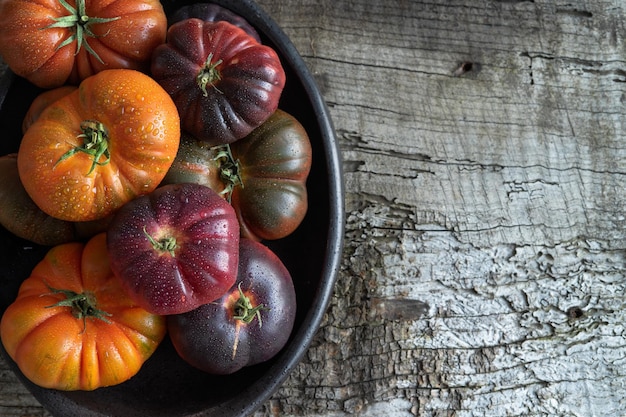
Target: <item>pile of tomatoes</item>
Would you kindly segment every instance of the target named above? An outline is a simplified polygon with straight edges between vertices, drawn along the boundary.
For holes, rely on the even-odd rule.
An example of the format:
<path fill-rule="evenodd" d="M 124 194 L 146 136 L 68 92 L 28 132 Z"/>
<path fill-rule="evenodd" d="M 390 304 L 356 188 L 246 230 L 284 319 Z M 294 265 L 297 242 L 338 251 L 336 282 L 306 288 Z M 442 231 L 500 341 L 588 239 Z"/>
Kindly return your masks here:
<path fill-rule="evenodd" d="M 280 259 L 262 242 L 287 237 L 300 225 L 308 209 L 306 182 L 311 166 L 311 146 L 306 131 L 294 117 L 278 107 L 286 77 L 278 55 L 243 18 L 213 3 L 186 5 L 168 17 L 158 0 L 0 0 L 0 55 L 13 72 L 42 89 L 24 117 L 19 152 L 0 157 L 0 224 L 17 236 L 51 248 L 20 287 L 16 300 L 6 309 L 0 324 L 1 341 L 24 375 L 39 386 L 64 390 L 89 390 L 121 383 L 134 376 L 167 335 L 180 356 L 190 364 L 209 373 L 227 374 L 274 357 L 288 341 L 295 319 L 296 299 L 292 277 Z"/>

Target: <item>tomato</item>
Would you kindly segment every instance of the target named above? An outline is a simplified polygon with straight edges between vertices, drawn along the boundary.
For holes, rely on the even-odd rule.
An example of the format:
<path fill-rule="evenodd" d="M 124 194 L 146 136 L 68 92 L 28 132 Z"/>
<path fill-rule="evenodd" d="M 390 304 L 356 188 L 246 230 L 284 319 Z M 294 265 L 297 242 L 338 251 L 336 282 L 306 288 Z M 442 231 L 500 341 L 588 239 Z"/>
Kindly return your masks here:
<path fill-rule="evenodd" d="M 234 25 L 242 29 L 260 43 L 261 41 L 259 34 L 249 22 L 237 14 L 219 5 L 212 3 L 194 3 L 181 7 L 169 16 L 168 23 L 170 25 L 191 18 L 198 18 L 204 21 L 225 21 Z"/>
<path fill-rule="evenodd" d="M 151 67 L 152 75 L 172 96 L 182 116 L 181 122 L 182 128 L 197 138 L 215 144 L 231 143 L 245 136 L 262 123 L 276 110 L 285 84 L 285 73 L 278 56 L 272 48 L 258 43 L 255 39 L 234 25 L 224 21 L 208 22 L 195 18 L 191 18 L 176 23 L 169 27 L 166 43 L 155 48 Z"/>
<path fill-rule="evenodd" d="M 176 184 L 160 187 L 148 195 L 140 197 L 126 204 L 115 215 L 108 229 L 108 248 L 112 269 L 122 280 L 131 297 L 146 310 L 159 314 L 174 314 L 188 311 L 219 298 L 231 287 L 236 278 L 238 261 L 239 227 L 234 211 L 228 203 L 209 188 L 198 184 Z"/>
<path fill-rule="evenodd" d="M 85 244 L 73 242 L 53 247 L 33 270 L 31 276 L 24 281 L 20 288 L 16 299 L 6 310 L 0 323 L 0 337 L 7 352 L 27 378 L 39 386 L 63 390 L 89 390 L 121 383 L 135 375 L 164 338 L 167 326 L 163 317 L 149 313 L 139 307 L 129 298 L 110 268 L 106 250 L 106 239 L 104 234 L 99 234 Z"/>
<path fill-rule="evenodd" d="M 98 233 L 106 230 L 109 218 L 87 222 L 71 222 L 53 218 L 42 211 L 32 200 L 24 188 L 19 177 L 16 154 L 11 154 L 0 157 L 0 200 L 0 224 L 16 236 L 40 245 L 53 246 L 79 239 L 88 238 Z"/>
<path fill-rule="evenodd" d="M 22 238 L 39 244 L 52 246 L 73 240 L 75 235 L 73 223 L 52 218 L 41 210 L 32 200 L 23 187 L 17 170 L 17 155 L 12 154 L 0 157 L 0 195 L 0 224 L 12 233 Z"/>
<path fill-rule="evenodd" d="M 230 156 L 226 148 L 214 148 L 198 140 L 184 136 L 175 161 L 164 179 L 167 183 L 186 182 L 194 182 L 203 184 L 223 193 L 231 201 L 240 223 L 242 236 L 257 240 L 272 240 L 282 238 L 290 234 L 300 225 L 308 209 L 308 202 L 306 182 L 312 164 L 312 150 L 309 138 L 303 126 L 291 115 L 279 109 L 265 122 L 246 137 L 230 145 Z"/>
<path fill-rule="evenodd" d="M 57 87 L 67 83 L 77 84 L 85 78 L 105 69 L 123 68 L 147 71 L 153 49 L 165 41 L 167 26 L 167 18 L 160 2 L 155 0 L 1 0 L 0 5 L 0 54 L 8 66 L 17 74 L 43 88 Z"/>
<path fill-rule="evenodd" d="M 258 242 L 247 239 L 241 239 L 240 246 L 239 270 L 236 283 L 229 292 L 215 302 L 204 305 L 188 313 L 168 316 L 167 322 L 170 338 L 178 354 L 191 365 L 211 374 L 231 374 L 245 367 L 264 362 L 275 356 L 286 344 L 292 331 L 296 313 L 296 296 L 291 276 L 282 262 L 270 249 Z"/>
<path fill-rule="evenodd" d="M 66 85 L 42 92 L 37 96 L 35 98 L 31 104 L 24 118 L 22 125 L 22 133 L 25 133 L 26 131 L 49 105 L 61 98 L 76 90 L 78 87 L 71 85 Z"/>
<path fill-rule="evenodd" d="M 84 80 L 77 90 L 57 100 L 46 108 L 24 134 L 18 153 L 19 174 L 25 189 L 37 205 L 50 216 L 69 221 L 88 221 L 106 217 L 129 200 L 153 190 L 162 180 L 174 160 L 180 142 L 180 122 L 177 110 L 169 95 L 150 77 L 138 71 L 119 69 L 103 71 Z"/>

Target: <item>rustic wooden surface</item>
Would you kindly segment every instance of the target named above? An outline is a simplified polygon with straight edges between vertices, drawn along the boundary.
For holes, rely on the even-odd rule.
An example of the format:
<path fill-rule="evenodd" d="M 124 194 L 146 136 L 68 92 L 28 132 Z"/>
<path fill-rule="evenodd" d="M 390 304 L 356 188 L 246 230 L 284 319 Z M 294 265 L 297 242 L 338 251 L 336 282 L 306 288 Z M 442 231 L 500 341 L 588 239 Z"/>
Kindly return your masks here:
<path fill-rule="evenodd" d="M 624 191 L 626 184 L 626 147 L 624 141 L 626 86 L 625 10 L 623 0 L 433 0 L 258 0 L 290 36 L 319 82 L 334 121 L 345 167 L 347 222 L 342 268 L 329 312 L 308 354 L 279 391 L 254 416 L 366 417 L 445 416 L 620 416 L 626 414 L 625 265 Z M 47 415 L 0 362 L 0 415 L 8 417 Z"/>

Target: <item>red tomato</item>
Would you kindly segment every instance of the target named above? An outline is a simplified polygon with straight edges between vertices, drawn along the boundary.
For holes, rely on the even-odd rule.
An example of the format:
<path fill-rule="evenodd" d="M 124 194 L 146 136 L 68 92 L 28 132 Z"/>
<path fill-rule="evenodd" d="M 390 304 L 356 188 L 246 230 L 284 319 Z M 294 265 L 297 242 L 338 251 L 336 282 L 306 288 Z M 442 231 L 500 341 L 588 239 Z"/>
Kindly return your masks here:
<path fill-rule="evenodd" d="M 46 213 L 56 218 L 71 221 L 87 221 L 105 218 L 129 200 L 153 190 L 159 185 L 174 160 L 180 141 L 180 121 L 177 110 L 169 95 L 150 77 L 138 71 L 119 69 L 103 71 L 84 80 L 77 90 L 57 100 L 46 108 L 28 129 L 23 137 L 18 153 L 19 174 L 24 187 L 35 203 Z"/>
<path fill-rule="evenodd" d="M 212 374 L 230 374 L 244 367 L 267 361 L 278 353 L 288 341 L 294 324 L 296 309 L 296 295 L 290 274 L 279 258 L 269 248 L 258 242 L 247 239 L 241 239 L 240 246 L 239 270 L 236 283 L 229 292 L 215 302 L 207 304 L 187 313 L 167 317 L 169 335 L 176 350 L 183 359 L 193 366 Z"/>
<path fill-rule="evenodd" d="M 164 42 L 167 28 L 167 18 L 159 0 L 69 0 L 65 2 L 57 0 L 2 0 L 0 4 L 0 54 L 9 67 L 17 74 L 27 79 L 37 86 L 48 88 L 57 87 L 69 82 L 75 84 L 87 77 L 105 69 L 124 68 L 147 71 L 153 49 Z"/>
<path fill-rule="evenodd" d="M 161 187 L 149 194 L 138 198 L 126 204 L 115 215 L 108 229 L 108 248 L 113 271 L 121 278 L 131 297 L 146 310 L 159 314 L 173 314 L 189 311 L 203 304 L 211 302 L 223 295 L 232 285 L 236 278 L 239 253 L 239 227 L 235 213 L 229 204 L 208 187 L 196 184 L 175 184 Z"/>
<path fill-rule="evenodd" d="M 16 300 L 6 309 L 0 324 L 0 335 L 6 351 L 26 377 L 39 386 L 63 390 L 90 390 L 123 382 L 134 376 L 156 349 L 166 334 L 166 325 L 163 317 L 149 313 L 139 307 L 128 297 L 119 280 L 111 271 L 107 254 L 105 234 L 99 234 L 84 245 L 80 243 L 71 243 L 55 246 L 33 270 L 31 275 L 21 286 Z"/>
<path fill-rule="evenodd" d="M 197 138 L 215 144 L 231 143 L 245 136 L 265 121 L 277 108 L 285 83 L 285 72 L 275 51 L 268 46 L 260 44 L 252 37 L 236 26 L 225 21 L 209 22 L 192 17 L 174 24 L 168 29 L 167 42 L 155 49 L 152 62 L 152 75 L 172 96 L 181 114 L 181 127 Z"/>

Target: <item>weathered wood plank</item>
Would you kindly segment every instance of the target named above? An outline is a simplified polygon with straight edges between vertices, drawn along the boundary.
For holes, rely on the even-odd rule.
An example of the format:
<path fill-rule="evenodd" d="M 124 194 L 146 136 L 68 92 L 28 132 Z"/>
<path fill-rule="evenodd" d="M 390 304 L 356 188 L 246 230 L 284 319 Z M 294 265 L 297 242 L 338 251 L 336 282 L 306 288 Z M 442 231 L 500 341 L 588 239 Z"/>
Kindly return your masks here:
<path fill-rule="evenodd" d="M 624 101 L 623 10 L 619 2 L 441 2 L 385 2 L 348 1 L 315 3 L 314 9 L 279 7 L 272 9 L 317 74 L 334 117 L 345 161 L 348 219 L 344 265 L 335 298 L 319 340 L 299 370 L 277 395 L 264 415 L 344 415 L 497 416 L 544 415 L 574 416 L 621 415 L 624 395 L 624 301 L 624 215 L 622 191 L 625 185 L 623 131 Z M 459 75 L 460 66 L 472 62 L 471 71 Z"/>
<path fill-rule="evenodd" d="M 365 0 L 258 0 L 295 43 L 318 80 L 333 117 L 344 160 L 347 211 L 346 246 L 339 281 L 325 322 L 307 355 L 277 394 L 254 416 L 344 417 L 348 415 L 404 417 L 409 416 L 619 416 L 626 405 L 625 337 L 626 244 L 624 198 L 626 182 L 626 147 L 623 141 L 626 97 L 625 12 L 622 1 L 542 0 L 369 1 Z M 41 415 L 41 410 L 0 363 L 0 415 L 17 416 Z"/>

